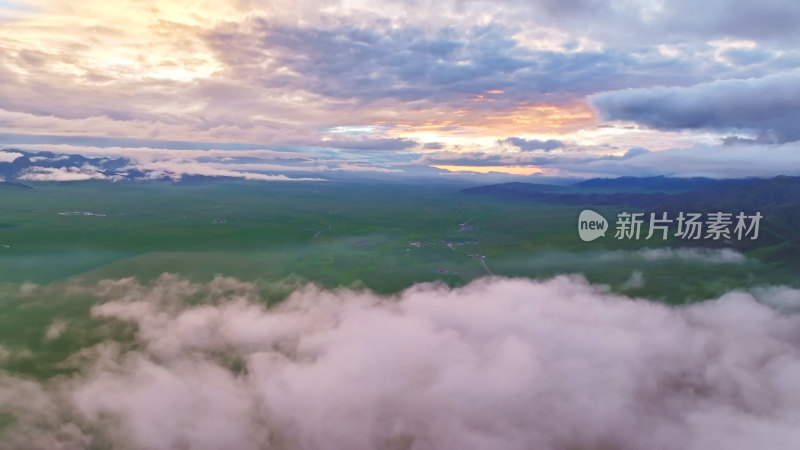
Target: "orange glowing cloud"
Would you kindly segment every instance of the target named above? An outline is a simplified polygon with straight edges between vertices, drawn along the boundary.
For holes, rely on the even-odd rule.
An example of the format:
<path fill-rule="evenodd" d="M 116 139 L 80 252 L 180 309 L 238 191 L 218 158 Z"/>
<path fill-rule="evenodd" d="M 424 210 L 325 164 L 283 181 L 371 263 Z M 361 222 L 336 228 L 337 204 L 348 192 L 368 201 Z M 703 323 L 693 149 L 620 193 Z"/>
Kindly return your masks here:
<path fill-rule="evenodd" d="M 584 101 L 561 104 L 543 105 L 521 105 L 506 109 L 499 109 L 488 112 L 481 109 L 469 109 L 421 111 L 414 114 L 412 121 L 407 118 L 392 124 L 392 129 L 388 132 L 394 137 L 406 137 L 415 136 L 421 133 L 436 134 L 443 142 L 450 138 L 468 138 L 472 139 L 487 138 L 501 139 L 510 136 L 523 134 L 564 135 L 583 129 L 594 128 L 598 120 L 594 112 Z M 384 124 L 390 121 L 375 121 Z"/>
<path fill-rule="evenodd" d="M 519 166 L 471 166 L 449 165 L 432 165 L 431 167 L 452 172 L 468 172 L 485 174 L 488 173 L 501 173 L 513 175 L 525 175 L 523 176 L 545 173 L 545 169 L 540 167 L 531 165 Z"/>

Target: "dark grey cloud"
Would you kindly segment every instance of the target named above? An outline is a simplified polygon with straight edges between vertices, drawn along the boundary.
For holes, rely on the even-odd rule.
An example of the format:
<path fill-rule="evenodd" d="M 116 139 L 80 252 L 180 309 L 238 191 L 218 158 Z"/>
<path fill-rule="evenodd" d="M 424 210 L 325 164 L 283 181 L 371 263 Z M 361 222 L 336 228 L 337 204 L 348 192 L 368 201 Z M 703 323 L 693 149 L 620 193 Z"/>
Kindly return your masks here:
<path fill-rule="evenodd" d="M 800 139 L 800 83 L 800 73 L 780 73 L 761 78 L 722 80 L 694 85 L 689 87 L 662 87 L 629 89 L 602 93 L 590 96 L 590 101 L 605 119 L 634 121 L 654 128 L 666 130 L 703 129 L 719 131 L 743 130 L 755 133 L 759 142 L 788 142 Z"/>
<path fill-rule="evenodd" d="M 547 140 L 526 139 L 517 137 L 510 137 L 500 142 L 502 143 L 506 143 L 514 146 L 523 151 L 543 150 L 548 151 L 563 147 L 564 145 L 563 141 L 553 139 Z"/>
<path fill-rule="evenodd" d="M 443 151 L 421 156 L 418 162 L 423 164 L 438 165 L 477 166 L 505 166 L 511 164 L 535 164 L 543 159 L 539 157 L 529 157 L 530 155 L 523 157 L 519 155 L 512 155 L 474 151 L 466 153 L 447 151 Z"/>

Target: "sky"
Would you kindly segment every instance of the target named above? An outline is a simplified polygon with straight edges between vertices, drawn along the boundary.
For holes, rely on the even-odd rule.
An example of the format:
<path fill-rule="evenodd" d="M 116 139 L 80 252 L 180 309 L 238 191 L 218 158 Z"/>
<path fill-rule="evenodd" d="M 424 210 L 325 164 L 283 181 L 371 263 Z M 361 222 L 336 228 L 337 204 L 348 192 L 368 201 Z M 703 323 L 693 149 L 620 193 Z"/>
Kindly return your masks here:
<path fill-rule="evenodd" d="M 666 175 L 726 177 L 800 175 L 800 49 L 800 4 L 792 0 L 708 0 L 701 10 L 690 0 L 393 1 L 389 0 L 295 1 L 71 1 L 0 0 L 0 147 L 131 158 L 138 165 L 185 173 L 234 173 L 242 176 L 300 174 L 308 178 L 345 177 L 502 177 L 536 179 Z"/>

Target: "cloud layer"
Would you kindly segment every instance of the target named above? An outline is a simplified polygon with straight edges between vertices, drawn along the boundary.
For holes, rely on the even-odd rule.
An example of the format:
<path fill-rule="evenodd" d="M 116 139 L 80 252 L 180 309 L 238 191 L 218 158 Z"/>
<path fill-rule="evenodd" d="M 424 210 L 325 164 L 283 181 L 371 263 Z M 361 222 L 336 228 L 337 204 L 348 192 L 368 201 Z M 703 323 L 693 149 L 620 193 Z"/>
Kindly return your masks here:
<path fill-rule="evenodd" d="M 800 392 L 795 381 L 800 373 L 800 317 L 781 313 L 764 304 L 769 297 L 785 312 L 800 305 L 800 291 L 774 287 L 753 294 L 731 293 L 717 300 L 676 308 L 610 294 L 575 277 L 564 276 L 541 282 L 521 279 L 483 279 L 457 290 L 438 285 L 418 285 L 391 299 L 351 290 L 324 291 L 310 285 L 296 291 L 282 304 L 267 310 L 256 296 L 256 286 L 223 277 L 201 286 L 173 276 L 162 276 L 154 286 L 144 286 L 131 279 L 104 282 L 90 291 L 108 300 L 91 310 L 96 319 L 113 319 L 136 324 L 136 346 L 122 346 L 109 342 L 85 349 L 71 361 L 82 370 L 76 375 L 42 384 L 5 375 L 0 380 L 0 410 L 17 418 L 5 431 L 3 448 L 85 448 L 93 445 L 153 449 L 283 448 L 418 449 L 460 448 L 549 449 L 594 448 L 705 449 L 789 448 L 800 439 Z M 184 302 L 188 298 L 203 300 L 192 307 Z"/>
<path fill-rule="evenodd" d="M 119 156 L 132 156 L 135 148 L 239 149 L 243 146 L 278 147 L 309 159 L 308 167 L 328 166 L 327 158 L 358 163 L 336 165 L 331 171 L 353 175 L 367 168 L 376 173 L 401 173 L 412 177 L 447 175 L 467 169 L 509 174 L 535 174 L 564 177 L 632 174 L 638 169 L 622 165 L 583 165 L 599 158 L 619 158 L 632 148 L 683 150 L 718 144 L 766 144 L 767 156 L 751 154 L 736 172 L 762 176 L 773 159 L 770 145 L 797 140 L 797 74 L 800 64 L 796 24 L 800 9 L 793 1 L 712 1 L 699 13 L 693 2 L 607 1 L 444 0 L 440 2 L 344 1 L 332 4 L 318 0 L 276 2 L 171 0 L 154 5 L 136 0 L 121 0 L 114 9 L 97 0 L 80 2 L 22 0 L 0 3 L 0 141 L 9 147 L 42 144 L 121 148 Z M 681 154 L 663 155 L 677 174 L 685 176 Z M 437 159 L 455 159 L 457 164 L 428 164 Z M 68 178 L 71 174 L 35 175 Z M 498 159 L 493 164 L 469 160 Z"/>
<path fill-rule="evenodd" d="M 800 139 L 800 130 L 796 125 L 800 119 L 800 73 L 792 72 L 771 75 L 761 78 L 722 80 L 685 87 L 661 87 L 629 89 L 591 95 L 590 100 L 606 120 L 626 120 L 665 130 L 706 129 L 728 132 L 758 132 L 757 142 L 770 143 L 783 143 Z"/>

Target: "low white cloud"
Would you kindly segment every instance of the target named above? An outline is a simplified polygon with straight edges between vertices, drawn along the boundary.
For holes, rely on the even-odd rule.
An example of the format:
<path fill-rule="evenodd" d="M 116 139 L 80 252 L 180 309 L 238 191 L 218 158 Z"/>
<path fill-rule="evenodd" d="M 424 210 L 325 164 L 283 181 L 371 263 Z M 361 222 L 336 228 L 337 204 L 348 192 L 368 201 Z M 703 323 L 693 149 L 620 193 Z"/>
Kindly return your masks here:
<path fill-rule="evenodd" d="M 640 271 L 634 271 L 629 278 L 620 285 L 620 288 L 624 290 L 642 288 L 645 284 L 645 279 L 643 273 Z"/>
<path fill-rule="evenodd" d="M 104 282 L 89 291 L 111 300 L 92 308 L 96 319 L 115 319 L 137 325 L 136 346 L 122 346 L 109 342 L 85 349 L 71 360 L 82 371 L 43 384 L 8 376 L 0 376 L 0 410 L 17 418 L 4 432 L 5 447 L 37 449 L 105 447 L 145 449 L 287 449 L 345 448 L 350 449 L 570 449 L 575 448 L 724 449 L 791 448 L 800 438 L 800 316 L 782 314 L 747 293 L 730 293 L 719 299 L 679 308 L 611 294 L 578 278 L 561 276 L 544 282 L 521 279 L 481 279 L 457 290 L 434 284 L 417 285 L 394 297 L 380 297 L 368 292 L 347 290 L 325 291 L 310 285 L 299 289 L 278 307 L 266 308 L 254 285 L 223 277 L 204 285 L 165 275 L 150 287 L 129 279 Z M 188 298 L 205 300 L 200 304 L 186 305 Z"/>
<path fill-rule="evenodd" d="M 127 158 L 139 162 L 149 162 L 162 159 L 173 159 L 226 158 L 236 157 L 255 158 L 263 160 L 276 160 L 319 156 L 319 154 L 311 152 L 299 152 L 281 151 L 266 149 L 255 149 L 235 150 L 212 148 L 208 149 L 200 148 L 165 148 L 140 146 L 134 147 L 108 146 L 100 147 L 88 145 L 73 145 L 60 143 L 48 144 L 21 144 L 15 144 L 15 148 L 30 151 L 44 151 L 67 154 L 77 154 L 86 156 L 101 157 Z"/>
<path fill-rule="evenodd" d="M 645 248 L 632 251 L 619 250 L 606 252 L 599 257 L 603 259 L 613 260 L 634 258 L 646 261 L 656 261 L 676 259 L 686 262 L 692 262 L 708 264 L 735 264 L 747 262 L 747 257 L 734 249 L 726 248 L 715 249 L 709 248 Z"/>
<path fill-rule="evenodd" d="M 4 346 L 0 344 L 0 363 L 6 362 L 6 361 L 19 358 L 30 358 L 33 354 L 27 349 L 11 349 Z M 2 372 L 0 372 L 0 376 L 2 376 Z"/>
<path fill-rule="evenodd" d="M 800 289 L 793 288 L 786 286 L 771 286 L 752 290 L 758 300 L 775 308 L 781 311 L 789 313 L 800 313 Z"/>
<path fill-rule="evenodd" d="M 361 172 L 394 173 L 399 173 L 403 170 L 392 169 L 360 163 L 345 162 L 337 161 L 324 161 L 324 163 L 320 162 L 314 162 L 310 165 L 283 165 L 279 164 L 251 163 L 242 164 L 232 163 L 217 163 L 212 165 L 212 167 L 223 169 L 250 171 L 285 171 L 308 172 L 324 172 L 331 171 L 360 173 Z"/>
<path fill-rule="evenodd" d="M 17 152 L 7 151 L 0 151 L 0 162 L 12 162 L 16 159 L 24 155 L 22 154 Z"/>
<path fill-rule="evenodd" d="M 169 160 L 165 161 L 155 161 L 136 165 L 135 168 L 147 172 L 147 178 L 153 179 L 170 178 L 175 180 L 179 180 L 186 175 L 195 175 L 215 177 L 228 177 L 241 178 L 249 180 L 274 181 L 324 181 L 323 179 L 317 178 L 293 178 L 282 175 L 271 175 L 254 172 L 249 172 L 232 170 L 213 167 L 211 165 L 189 161 L 179 160 Z"/>
<path fill-rule="evenodd" d="M 37 284 L 29 282 L 25 282 L 20 285 L 19 294 L 20 295 L 24 297 L 24 296 L 28 296 L 32 294 L 37 290 L 39 286 Z"/>
<path fill-rule="evenodd" d="M 265 149 L 239 150 L 207 149 L 179 149 L 77 146 L 58 144 L 52 145 L 18 145 L 19 148 L 32 151 L 54 151 L 66 153 L 52 160 L 66 159 L 71 154 L 94 157 L 126 158 L 131 164 L 126 168 L 148 172 L 147 178 L 167 178 L 178 179 L 184 175 L 221 176 L 270 181 L 279 180 L 299 180 L 284 175 L 262 172 L 338 172 L 361 173 L 367 172 L 384 173 L 400 173 L 404 171 L 371 164 L 364 159 L 339 159 L 321 158 L 321 154 L 308 151 L 281 151 Z M 27 180 L 35 180 L 49 178 L 57 178 L 51 172 L 57 172 L 58 178 L 75 178 L 74 169 L 72 176 L 64 176 L 62 169 L 55 170 L 36 167 L 26 171 Z M 50 157 L 34 156 L 29 159 L 34 162 L 50 160 Z M 301 178 L 306 181 L 321 181 L 321 178 Z M 238 162 L 238 160 L 247 160 L 256 162 Z"/>
<path fill-rule="evenodd" d="M 61 168 L 43 167 L 31 167 L 23 171 L 17 178 L 18 180 L 33 181 L 73 181 L 96 180 L 115 180 L 119 177 L 109 176 L 100 171 L 96 168 L 91 166 L 84 166 L 82 167 L 65 167 Z"/>
<path fill-rule="evenodd" d="M 56 319 L 48 326 L 45 332 L 45 340 L 51 340 L 56 339 L 63 335 L 66 331 L 68 326 L 68 321 L 60 319 Z"/>
<path fill-rule="evenodd" d="M 11 357 L 12 354 L 10 350 L 6 349 L 4 346 L 0 345 L 0 362 L 4 361 Z"/>

